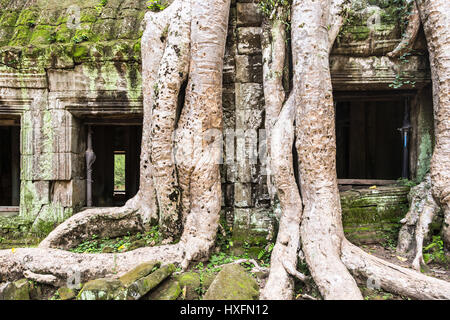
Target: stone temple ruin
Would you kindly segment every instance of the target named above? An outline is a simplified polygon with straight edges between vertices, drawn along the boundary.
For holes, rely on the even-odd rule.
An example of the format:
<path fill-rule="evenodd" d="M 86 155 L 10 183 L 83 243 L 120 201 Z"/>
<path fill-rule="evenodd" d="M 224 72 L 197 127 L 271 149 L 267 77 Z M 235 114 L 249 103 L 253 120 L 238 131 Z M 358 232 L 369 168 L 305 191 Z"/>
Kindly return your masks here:
<path fill-rule="evenodd" d="M 7 246 L 33 243 L 47 234 L 59 223 L 86 207 L 106 207 L 119 206 L 136 193 L 139 186 L 139 158 L 142 127 L 142 105 L 140 40 L 147 0 L 110 0 L 102 7 L 97 0 L 0 0 L 0 237 Z M 337 167 L 342 199 L 344 227 L 348 237 L 355 241 L 380 241 L 397 228 L 408 207 L 407 199 L 408 187 L 397 183 L 398 178 L 421 180 L 428 170 L 433 146 L 433 117 L 430 73 L 424 34 L 420 34 L 411 53 L 394 60 L 386 56 L 399 42 L 404 28 L 390 0 L 365 0 L 356 1 L 333 49 L 330 61 L 336 111 Z M 271 237 L 279 210 L 270 204 L 266 182 L 265 165 L 257 155 L 263 147 L 264 107 L 261 46 L 261 17 L 257 4 L 250 0 L 234 0 L 231 8 L 223 81 L 224 131 L 236 132 L 234 143 L 224 145 L 224 163 L 222 167 L 223 218 L 232 229 L 236 244 L 248 241 L 253 244 Z M 114 184 L 114 157 L 125 156 L 125 187 L 117 191 Z M 94 151 L 95 162 L 86 161 L 86 150 Z M 289 88 L 289 78 L 284 85 Z"/>

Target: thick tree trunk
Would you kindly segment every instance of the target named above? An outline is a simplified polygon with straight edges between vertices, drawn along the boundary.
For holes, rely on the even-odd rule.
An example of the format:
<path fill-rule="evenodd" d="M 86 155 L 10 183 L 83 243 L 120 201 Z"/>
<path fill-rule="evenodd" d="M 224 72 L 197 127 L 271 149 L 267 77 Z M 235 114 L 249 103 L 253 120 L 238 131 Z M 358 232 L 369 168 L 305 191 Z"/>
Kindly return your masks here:
<path fill-rule="evenodd" d="M 431 174 L 433 195 L 444 212 L 443 238 L 446 245 L 447 250 L 450 250 L 450 2 L 446 0 L 416 0 L 425 34 L 429 53 L 433 87 L 433 98 L 435 129 L 435 145 L 431 163 Z"/>
<path fill-rule="evenodd" d="M 423 182 L 411 189 L 409 194 L 410 202 L 409 211 L 401 222 L 403 225 L 399 233 L 399 236 L 397 250 L 414 258 L 412 266 L 415 270 L 420 271 L 420 267 L 425 264 L 423 257 L 423 242 L 429 231 L 429 226 L 439 209 L 432 195 L 431 178 L 429 174 L 427 174 Z"/>
<path fill-rule="evenodd" d="M 230 0 L 213 0 L 206 5 L 200 0 L 175 0 L 167 9 L 159 13 L 147 13 L 145 19 L 147 24 L 142 40 L 144 115 L 141 161 L 141 184 L 139 193 L 122 208 L 91 209 L 77 214 L 60 225 L 44 240 L 39 248 L 0 251 L 0 281 L 15 279 L 24 275 L 34 279 L 52 279 L 57 284 L 73 275 L 70 266 L 78 266 L 83 281 L 128 270 L 143 261 L 156 260 L 181 264 L 185 269 L 194 260 L 207 259 L 214 244 L 219 220 L 221 193 L 219 166 L 221 154 L 222 104 L 222 73 Z M 161 229 L 164 236 L 171 240 L 179 236 L 179 230 L 183 231 L 180 241 L 174 245 L 167 245 L 151 248 L 143 248 L 120 254 L 76 254 L 47 247 L 71 248 L 94 234 L 109 236 L 118 236 L 130 231 L 142 231 L 155 216 L 158 204 L 159 209 Z M 179 121 L 177 120 L 179 95 L 182 84 L 188 78 L 186 96 Z M 176 135 L 175 145 L 171 138 Z"/>
<path fill-rule="evenodd" d="M 324 299 L 363 299 L 354 279 L 340 259 L 340 247 L 344 237 L 341 219 L 341 210 L 336 173 L 336 152 L 333 97 L 329 64 L 330 41 L 327 27 L 330 21 L 329 1 L 295 0 L 292 9 L 292 31 L 294 70 L 294 80 L 296 108 L 296 122 L 297 140 L 296 145 L 300 163 L 300 180 L 304 209 L 301 226 L 301 234 L 302 248 L 313 278 Z"/>

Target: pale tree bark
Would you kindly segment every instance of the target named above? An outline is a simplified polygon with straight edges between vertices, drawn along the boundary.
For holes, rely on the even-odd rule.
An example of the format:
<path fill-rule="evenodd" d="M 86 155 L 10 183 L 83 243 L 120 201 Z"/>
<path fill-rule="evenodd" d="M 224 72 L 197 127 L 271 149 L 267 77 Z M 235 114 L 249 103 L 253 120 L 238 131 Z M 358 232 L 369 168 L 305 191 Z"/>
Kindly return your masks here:
<path fill-rule="evenodd" d="M 8 250 L 0 251 L 0 281 L 16 279 L 22 276 L 60 283 L 73 275 L 72 266 L 76 266 L 83 281 L 102 276 L 120 274 L 145 261 L 158 260 L 167 263 L 178 263 L 186 269 L 193 260 L 201 260 L 208 257 L 215 241 L 219 218 L 221 198 L 219 167 L 221 151 L 222 109 L 222 73 L 229 12 L 230 0 L 213 0 L 206 5 L 198 0 L 176 0 L 165 10 L 159 13 L 147 12 L 145 19 L 147 24 L 142 40 L 144 114 L 141 162 L 141 181 L 139 193 L 122 208 L 90 209 L 75 215 L 60 225 L 41 243 L 40 248 Z M 164 238 L 171 240 L 181 239 L 177 244 L 137 249 L 130 252 L 115 254 L 77 254 L 48 247 L 68 249 L 95 234 L 107 236 L 118 236 L 130 231 L 146 230 L 147 224 L 159 216 L 160 225 Z M 186 98 L 182 106 L 178 105 L 183 81 L 187 81 Z M 177 120 L 180 107 L 181 115 Z"/>
<path fill-rule="evenodd" d="M 430 168 L 431 174 L 433 196 L 444 212 L 443 237 L 447 250 L 450 250 L 450 2 L 445 0 L 416 0 L 425 34 L 427 42 L 432 77 L 433 91 L 433 96 L 435 144 Z"/>
<path fill-rule="evenodd" d="M 312 276 L 324 299 L 362 299 L 361 295 L 353 275 L 361 280 L 375 281 L 379 288 L 409 297 L 420 299 L 447 299 L 450 293 L 448 282 L 425 276 L 413 270 L 399 267 L 372 256 L 349 243 L 344 236 L 342 227 L 339 194 L 337 190 L 334 110 L 328 57 L 334 40 L 338 32 L 343 18 L 334 16 L 340 12 L 339 7 L 343 5 L 343 1 L 298 1 L 293 2 L 292 11 L 292 44 L 294 67 L 293 94 L 296 110 L 297 153 L 299 157 L 300 181 L 304 210 L 301 220 L 301 239 L 303 251 Z M 270 269 L 274 279 L 278 278 L 283 279 L 285 270 L 274 264 Z M 279 292 L 279 297 L 286 297 L 290 285 L 286 285 Z M 272 161 L 277 157 L 273 152 L 282 152 L 282 147 L 276 151 L 272 143 Z M 291 121 L 289 117 L 285 117 L 283 121 L 288 128 Z M 283 208 L 283 216 L 289 211 Z M 287 141 L 292 136 L 284 135 Z M 263 294 L 264 298 L 267 291 L 265 287 Z M 330 22 L 335 25 L 330 29 Z M 278 237 L 283 236 L 283 231 Z"/>
<path fill-rule="evenodd" d="M 440 209 L 439 204 L 444 211 L 443 235 L 448 249 L 450 241 L 448 226 L 449 222 L 450 181 L 448 169 L 450 150 L 449 103 L 449 83 L 450 61 L 449 46 L 450 38 L 448 29 L 450 25 L 450 15 L 448 11 L 450 7 L 448 2 L 415 1 L 408 20 L 408 25 L 404 37 L 399 45 L 392 52 L 388 53 L 389 57 L 396 58 L 410 51 L 413 46 L 421 24 L 424 28 L 430 57 L 430 65 L 432 73 L 436 144 L 432 159 L 431 174 L 426 176 L 422 182 L 410 191 L 410 208 L 406 216 L 402 221 L 404 225 L 400 231 L 398 249 L 402 253 L 414 256 L 412 267 L 417 270 L 425 264 L 422 253 L 424 238 L 429 231 L 429 226 L 435 215 Z"/>
<path fill-rule="evenodd" d="M 426 265 L 423 259 L 423 246 L 424 240 L 429 231 L 429 226 L 433 220 L 434 217 L 440 208 L 436 203 L 432 194 L 431 178 L 429 174 L 427 174 L 423 181 L 418 185 L 412 188 L 409 194 L 409 209 L 404 219 L 400 221 L 403 225 L 399 233 L 397 250 L 401 253 L 413 257 L 412 267 L 419 272 L 421 267 Z"/>
<path fill-rule="evenodd" d="M 294 80 L 296 107 L 296 128 L 297 138 L 296 145 L 300 166 L 300 182 L 304 208 L 301 226 L 301 234 L 302 248 L 312 276 L 324 299 L 363 299 L 354 279 L 340 259 L 340 247 L 344 237 L 341 219 L 341 211 L 339 194 L 337 186 L 334 111 L 331 80 L 329 65 L 330 41 L 328 30 L 330 19 L 329 1 L 298 0 L 293 2 L 292 11 L 292 42 L 294 66 Z"/>

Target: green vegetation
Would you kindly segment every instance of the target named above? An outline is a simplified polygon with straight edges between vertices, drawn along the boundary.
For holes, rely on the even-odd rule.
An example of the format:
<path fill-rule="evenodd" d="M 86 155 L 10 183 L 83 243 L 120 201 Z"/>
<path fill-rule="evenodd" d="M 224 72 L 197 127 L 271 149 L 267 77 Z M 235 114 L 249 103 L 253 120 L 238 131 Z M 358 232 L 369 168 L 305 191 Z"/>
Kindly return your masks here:
<path fill-rule="evenodd" d="M 447 262 L 448 264 L 448 259 L 445 254 L 444 249 L 444 245 L 441 236 L 437 235 L 432 237 L 432 239 L 431 243 L 424 247 L 423 250 L 423 256 L 425 263 L 435 262 L 437 263 L 446 265 L 448 267 Z"/>
<path fill-rule="evenodd" d="M 98 14 L 100 14 L 104 6 L 105 8 L 106 4 L 107 6 L 108 0 L 100 0 L 100 1 L 95 8 L 97 10 Z"/>
<path fill-rule="evenodd" d="M 397 180 L 397 184 L 403 186 L 409 187 L 411 188 L 419 184 L 418 183 L 416 180 L 410 180 L 406 178 L 400 178 L 398 179 Z"/>
<path fill-rule="evenodd" d="M 158 226 L 154 226 L 150 231 L 143 233 L 145 234 L 139 233 L 132 235 L 129 234 L 126 236 L 109 239 L 111 238 L 107 238 L 99 239 L 97 235 L 93 235 L 91 240 L 88 240 L 79 244 L 76 248 L 69 250 L 76 253 L 100 253 L 105 252 L 109 253 L 116 252 L 122 252 L 129 251 L 135 249 L 139 247 L 148 246 L 152 246 L 160 244 L 161 240 Z"/>
<path fill-rule="evenodd" d="M 125 190 L 126 177 L 125 174 L 126 155 L 124 154 L 115 154 L 114 157 L 114 189 L 117 190 L 121 191 Z"/>
<path fill-rule="evenodd" d="M 164 0 L 151 0 L 147 2 L 147 8 L 151 10 L 152 11 L 157 12 L 162 11 L 168 7 L 167 2 Z"/>
<path fill-rule="evenodd" d="M 286 28 L 286 32 L 290 30 L 291 8 L 292 0 L 261 0 L 257 3 L 262 13 L 270 20 L 278 20 L 285 24 Z"/>

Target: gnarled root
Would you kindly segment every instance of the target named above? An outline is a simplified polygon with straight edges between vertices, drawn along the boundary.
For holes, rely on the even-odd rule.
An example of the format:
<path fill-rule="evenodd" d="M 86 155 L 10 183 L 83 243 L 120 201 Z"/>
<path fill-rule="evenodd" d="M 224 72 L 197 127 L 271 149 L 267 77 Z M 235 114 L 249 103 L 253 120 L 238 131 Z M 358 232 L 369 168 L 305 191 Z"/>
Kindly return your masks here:
<path fill-rule="evenodd" d="M 346 240 L 344 240 L 341 247 L 342 253 L 341 258 L 346 266 L 355 277 L 363 277 L 372 287 L 379 288 L 400 295 L 416 299 L 450 299 L 450 283 L 436 278 L 426 276 L 413 270 L 401 267 L 378 258 L 365 252 Z"/>
<path fill-rule="evenodd" d="M 271 267 L 268 280 L 261 294 L 261 299 L 280 299 L 285 300 L 292 299 L 293 295 L 293 278 L 290 276 L 294 276 L 304 281 L 305 276 L 296 271 L 297 261 L 297 253 L 299 248 L 300 238 L 300 221 L 302 212 L 301 199 L 295 179 L 293 164 L 292 148 L 294 140 L 294 128 L 293 121 L 295 113 L 295 107 L 291 96 L 285 105 L 273 129 L 272 138 L 272 166 L 282 211 L 277 239 L 271 255 Z"/>
<path fill-rule="evenodd" d="M 119 276 L 140 264 L 147 261 L 156 260 L 166 263 L 181 263 L 183 259 L 183 246 L 178 244 L 164 246 L 140 248 L 132 251 L 123 253 L 97 254 L 79 254 L 57 249 L 41 248 L 23 248 L 12 250 L 0 250 L 0 282 L 9 281 L 13 281 L 23 277 L 44 283 L 49 283 L 56 286 L 63 286 L 71 281 L 77 281 L 83 283 L 92 279 L 104 277 L 114 277 Z"/>
<path fill-rule="evenodd" d="M 24 275 L 41 281 L 62 283 L 77 273 L 81 282 L 91 279 L 124 272 L 145 261 L 156 260 L 166 263 L 177 263 L 186 269 L 192 261 L 205 259 L 213 248 L 219 219 L 221 195 L 219 164 L 221 148 L 220 139 L 209 136 L 212 132 L 222 132 L 222 72 L 230 2 L 226 0 L 212 0 L 205 6 L 203 2 L 195 0 L 176 0 L 165 10 L 158 13 L 147 13 L 145 18 L 147 25 L 142 40 L 144 109 L 143 136 L 141 158 L 141 183 L 139 193 L 122 208 L 103 208 L 89 209 L 75 215 L 56 228 L 42 243 L 40 248 L 8 250 L 0 251 L 0 281 L 20 278 Z M 45 248 L 52 246 L 68 249 L 94 234 L 111 237 L 130 231 L 143 231 L 157 214 L 156 198 L 159 204 L 161 229 L 166 238 L 179 237 L 179 230 L 184 230 L 177 244 L 138 249 L 128 252 L 116 254 L 77 254 L 61 250 Z M 184 186 L 189 186 L 189 192 L 181 195 L 177 183 L 174 157 L 176 153 L 172 139 L 177 123 L 181 129 L 177 132 L 178 142 L 191 141 L 193 137 L 200 138 L 200 143 L 183 145 L 193 145 L 182 180 Z M 178 124 L 176 119 L 181 83 L 188 78 L 186 98 Z M 180 218 L 180 195 L 187 198 L 183 203 L 184 226 Z M 164 185 L 167 176 L 174 177 L 169 185 Z M 157 130 L 159 138 L 152 137 Z M 192 49 L 189 55 L 189 43 Z"/>
<path fill-rule="evenodd" d="M 406 30 L 403 36 L 402 40 L 395 49 L 387 54 L 387 56 L 393 58 L 397 58 L 401 56 L 411 50 L 417 37 L 421 24 L 420 17 L 417 5 L 414 1 L 412 10 L 409 15 L 408 20 L 408 25 Z"/>
<path fill-rule="evenodd" d="M 400 220 L 403 225 L 400 231 L 397 250 L 400 252 L 413 257 L 412 267 L 419 272 L 421 265 L 425 265 L 422 252 L 424 239 L 427 235 L 429 230 L 429 226 L 435 215 L 439 210 L 439 208 L 434 199 L 432 193 L 431 178 L 428 173 L 422 183 L 412 188 L 409 195 L 410 204 L 410 208 L 404 219 Z"/>
<path fill-rule="evenodd" d="M 102 208 L 88 209 L 73 216 L 55 228 L 39 245 L 40 248 L 51 248 L 68 249 L 73 248 L 82 242 L 92 238 L 93 235 L 97 235 L 102 238 L 111 238 L 125 235 L 129 232 L 132 233 L 143 232 L 145 229 L 138 211 L 131 208 L 123 207 L 121 208 Z"/>
<path fill-rule="evenodd" d="M 283 106 L 285 95 L 282 83 L 283 70 L 285 57 L 285 44 L 286 38 L 284 22 L 278 20 L 278 16 L 283 16 L 282 8 L 278 8 L 277 16 L 273 20 L 264 22 L 263 45 L 263 59 L 264 91 L 265 99 L 268 165 L 270 173 L 268 177 L 268 186 L 270 190 L 273 178 L 282 211 L 280 219 L 277 239 L 271 255 L 271 264 L 269 276 L 265 286 L 261 292 L 260 299 L 278 299 L 287 300 L 293 298 L 293 277 L 305 279 L 304 275 L 295 270 L 297 265 L 297 254 L 299 243 L 299 228 L 302 209 L 300 196 L 294 173 L 292 148 L 294 143 L 294 129 L 295 107 L 292 94 Z"/>

